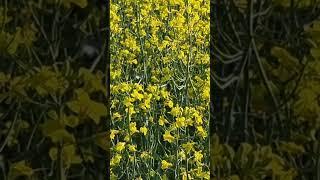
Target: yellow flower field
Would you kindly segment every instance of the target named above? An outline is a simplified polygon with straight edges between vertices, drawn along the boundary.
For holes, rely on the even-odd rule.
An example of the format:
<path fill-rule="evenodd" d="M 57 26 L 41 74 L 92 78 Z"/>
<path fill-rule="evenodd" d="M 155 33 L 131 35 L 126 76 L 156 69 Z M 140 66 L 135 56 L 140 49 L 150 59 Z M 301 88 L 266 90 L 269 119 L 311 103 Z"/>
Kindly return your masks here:
<path fill-rule="evenodd" d="M 209 0 L 112 0 L 111 5 L 111 111 L 112 116 L 110 137 L 112 146 L 111 173 L 112 179 L 209 179 L 209 116 Z"/>

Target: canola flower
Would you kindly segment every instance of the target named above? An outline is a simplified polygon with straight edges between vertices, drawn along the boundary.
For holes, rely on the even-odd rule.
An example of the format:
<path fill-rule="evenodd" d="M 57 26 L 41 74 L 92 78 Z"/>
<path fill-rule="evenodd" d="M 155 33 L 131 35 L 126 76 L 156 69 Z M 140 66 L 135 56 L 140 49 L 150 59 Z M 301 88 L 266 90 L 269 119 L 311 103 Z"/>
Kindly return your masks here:
<path fill-rule="evenodd" d="M 110 8 L 111 24 L 111 113 L 111 131 L 110 136 L 112 148 L 111 169 L 112 179 L 186 179 L 209 179 L 209 149 L 208 137 L 209 125 L 209 96 L 210 92 L 209 69 L 209 0 L 112 0 Z"/>
<path fill-rule="evenodd" d="M 164 170 L 169 168 L 173 166 L 173 164 L 169 162 L 165 161 L 167 160 L 162 160 L 161 164 L 161 168 Z"/>
<path fill-rule="evenodd" d="M 164 135 L 163 136 L 163 140 L 168 142 L 171 143 L 173 142 L 175 138 L 174 139 L 174 135 L 173 137 L 169 131 L 166 131 Z"/>

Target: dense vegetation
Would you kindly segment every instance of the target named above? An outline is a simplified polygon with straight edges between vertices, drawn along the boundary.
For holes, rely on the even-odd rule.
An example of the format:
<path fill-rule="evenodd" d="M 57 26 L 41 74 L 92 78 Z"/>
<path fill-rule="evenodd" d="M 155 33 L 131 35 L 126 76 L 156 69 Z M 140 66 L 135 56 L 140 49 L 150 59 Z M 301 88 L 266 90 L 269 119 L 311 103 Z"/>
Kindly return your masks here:
<path fill-rule="evenodd" d="M 112 179 L 201 179 L 209 179 L 209 148 L 209 73 L 209 0 L 192 0 L 188 1 L 180 0 L 112 0 L 111 5 L 111 97 L 112 104 L 111 109 L 111 140 L 112 145 L 111 174 Z"/>
<path fill-rule="evenodd" d="M 0 0 L 0 179 L 104 179 L 107 171 L 106 152 L 111 150 L 111 179 L 209 179 L 209 172 L 212 179 L 273 179 L 277 180 L 304 179 L 320 179 L 320 37 L 319 0 L 213 0 L 209 19 L 209 0 L 112 0 L 111 5 L 111 99 L 111 132 L 107 132 L 106 118 L 108 114 L 106 90 L 106 63 L 102 58 L 106 55 L 104 37 L 106 30 L 102 25 L 105 19 L 106 9 L 102 1 L 72 0 Z M 211 83 L 213 90 L 209 91 L 209 29 L 211 29 L 211 46 L 212 56 Z M 213 106 L 210 120 L 211 130 L 209 135 L 209 92 Z M 108 136 L 113 147 L 109 147 Z"/>

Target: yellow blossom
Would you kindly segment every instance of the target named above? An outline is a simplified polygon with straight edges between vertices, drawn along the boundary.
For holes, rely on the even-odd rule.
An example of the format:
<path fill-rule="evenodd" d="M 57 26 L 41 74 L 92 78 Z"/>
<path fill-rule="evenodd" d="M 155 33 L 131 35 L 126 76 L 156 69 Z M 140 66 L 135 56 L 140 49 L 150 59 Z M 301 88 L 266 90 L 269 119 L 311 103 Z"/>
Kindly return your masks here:
<path fill-rule="evenodd" d="M 113 121 L 114 120 L 121 118 L 121 114 L 120 116 L 119 112 L 115 112 L 112 117 Z"/>
<path fill-rule="evenodd" d="M 159 125 L 162 126 L 166 123 L 168 123 L 168 121 L 162 116 L 160 116 L 159 121 Z"/>
<path fill-rule="evenodd" d="M 186 155 L 184 151 L 183 150 L 178 153 L 178 154 L 181 159 L 184 160 L 186 159 Z"/>
<path fill-rule="evenodd" d="M 114 140 L 116 134 L 120 133 L 119 132 L 118 130 L 111 130 L 110 133 L 110 139 L 113 140 Z"/>
<path fill-rule="evenodd" d="M 185 127 L 186 125 L 185 117 L 178 117 L 180 118 L 176 118 L 176 123 L 175 124 L 177 128 Z"/>
<path fill-rule="evenodd" d="M 197 162 L 201 162 L 203 157 L 202 151 L 196 151 L 195 150 L 194 157 Z"/>
<path fill-rule="evenodd" d="M 147 159 L 151 156 L 150 155 L 147 151 L 143 151 L 140 156 L 141 156 L 142 159 Z"/>
<path fill-rule="evenodd" d="M 168 99 L 165 103 L 165 105 L 169 107 L 170 108 L 172 108 L 174 104 L 173 101 L 169 100 Z"/>
<path fill-rule="evenodd" d="M 143 94 L 139 93 L 137 90 L 133 90 L 132 95 L 131 93 L 131 97 L 136 98 L 134 99 L 142 100 L 144 98 Z"/>
<path fill-rule="evenodd" d="M 122 158 L 123 157 L 119 154 L 116 154 L 115 157 L 114 155 L 110 161 L 110 165 L 111 167 L 116 165 L 119 164 Z"/>
<path fill-rule="evenodd" d="M 131 135 L 137 132 L 139 132 L 136 127 L 136 122 L 130 122 L 129 129 Z"/>
<path fill-rule="evenodd" d="M 178 106 L 172 108 L 170 113 L 175 117 L 177 117 L 181 115 L 181 108 Z"/>
<path fill-rule="evenodd" d="M 163 136 L 164 141 L 169 141 L 167 142 L 172 143 L 174 140 L 175 139 L 174 136 L 173 137 L 170 133 L 170 131 L 165 131 L 165 134 Z"/>
<path fill-rule="evenodd" d="M 127 107 L 129 107 L 133 105 L 133 103 L 132 105 L 133 99 L 129 97 L 126 97 L 123 102 L 123 104 Z"/>
<path fill-rule="evenodd" d="M 173 164 L 169 162 L 165 161 L 167 160 L 162 160 L 161 164 L 161 168 L 164 170 L 169 168 L 173 166 Z"/>
<path fill-rule="evenodd" d="M 131 138 L 132 137 L 128 134 L 127 134 L 124 139 L 126 142 L 129 142 Z"/>
<path fill-rule="evenodd" d="M 207 136 L 207 133 L 203 128 L 202 126 L 197 126 L 197 130 L 200 136 L 204 138 L 208 137 Z"/>
<path fill-rule="evenodd" d="M 115 147 L 115 150 L 118 152 L 122 152 L 125 148 L 125 144 L 127 143 L 123 142 L 118 142 Z"/>
<path fill-rule="evenodd" d="M 141 127 L 140 128 L 140 132 L 144 134 L 146 137 L 148 130 L 145 126 Z"/>
<path fill-rule="evenodd" d="M 192 151 L 194 150 L 194 146 L 195 142 L 188 142 L 184 144 L 182 144 L 182 146 L 186 151 L 188 154 Z"/>
<path fill-rule="evenodd" d="M 135 152 L 136 150 L 136 145 L 134 145 L 128 144 L 128 148 L 130 152 Z"/>
<path fill-rule="evenodd" d="M 130 155 L 129 154 L 129 158 L 130 162 L 134 162 L 135 157 Z"/>

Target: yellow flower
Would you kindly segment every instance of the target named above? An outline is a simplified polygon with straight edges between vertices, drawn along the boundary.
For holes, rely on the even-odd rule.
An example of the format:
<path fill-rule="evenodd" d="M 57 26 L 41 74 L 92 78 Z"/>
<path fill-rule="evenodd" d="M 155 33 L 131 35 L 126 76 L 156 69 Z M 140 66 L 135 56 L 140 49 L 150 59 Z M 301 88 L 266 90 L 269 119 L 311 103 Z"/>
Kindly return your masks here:
<path fill-rule="evenodd" d="M 145 94 L 144 97 L 144 102 L 140 104 L 140 108 L 145 109 L 143 110 L 150 109 L 150 105 L 152 96 L 152 94 L 147 94 L 149 95 Z"/>
<path fill-rule="evenodd" d="M 194 121 L 190 118 L 187 118 L 186 121 L 186 126 L 193 126 Z"/>
<path fill-rule="evenodd" d="M 201 151 L 195 151 L 194 156 L 194 157 L 197 162 L 201 162 L 203 157 L 202 153 L 201 152 L 203 151 L 199 150 Z"/>
<path fill-rule="evenodd" d="M 161 96 L 165 99 L 167 99 L 169 96 L 169 92 L 165 90 L 162 89 L 160 93 L 161 93 Z"/>
<path fill-rule="evenodd" d="M 122 152 L 125 148 L 125 144 L 127 143 L 123 142 L 118 142 L 115 147 L 115 150 L 118 152 Z"/>
<path fill-rule="evenodd" d="M 197 130 L 200 136 L 204 138 L 208 137 L 207 136 L 207 133 L 203 128 L 202 126 L 197 126 Z"/>
<path fill-rule="evenodd" d="M 130 162 L 134 162 L 134 158 L 135 160 L 134 156 L 129 155 L 129 158 Z"/>
<path fill-rule="evenodd" d="M 122 156 L 118 154 L 115 155 L 115 157 L 114 155 L 110 161 L 110 166 L 114 166 L 120 163 L 120 162 L 122 158 Z"/>
<path fill-rule="evenodd" d="M 134 87 L 137 91 L 143 91 L 143 86 L 141 84 L 136 83 L 135 82 Z"/>
<path fill-rule="evenodd" d="M 153 123 L 153 119 L 154 121 L 153 117 L 149 117 L 148 121 L 149 119 L 149 122 Z"/>
<path fill-rule="evenodd" d="M 136 113 L 136 112 L 133 106 L 129 106 L 131 107 L 126 108 L 126 111 L 130 116 Z"/>
<path fill-rule="evenodd" d="M 149 85 L 147 88 L 147 89 L 150 93 L 154 93 L 153 94 L 157 92 L 158 87 L 153 85 Z"/>
<path fill-rule="evenodd" d="M 144 126 L 142 127 L 140 127 L 140 132 L 142 132 L 146 137 L 148 130 L 145 126 Z"/>
<path fill-rule="evenodd" d="M 210 88 L 209 87 L 205 87 L 203 90 L 202 97 L 204 100 L 208 100 L 210 97 Z"/>
<path fill-rule="evenodd" d="M 142 159 L 148 159 L 150 156 L 148 152 L 147 151 L 143 151 L 140 156 Z"/>
<path fill-rule="evenodd" d="M 185 127 L 186 126 L 186 122 L 184 117 L 178 117 L 180 118 L 176 118 L 176 123 L 175 124 L 177 128 Z"/>
<path fill-rule="evenodd" d="M 159 121 L 159 125 L 162 126 L 166 123 L 168 123 L 168 121 L 162 116 L 160 116 Z"/>
<path fill-rule="evenodd" d="M 128 134 L 127 134 L 124 139 L 126 142 L 129 142 L 131 138 L 132 137 Z"/>
<path fill-rule="evenodd" d="M 184 151 L 183 150 L 178 153 L 178 154 L 181 159 L 184 160 L 186 159 L 186 155 Z"/>
<path fill-rule="evenodd" d="M 188 142 L 184 144 L 182 144 L 182 146 L 186 151 L 188 154 L 192 151 L 194 150 L 194 146 L 195 142 Z"/>
<path fill-rule="evenodd" d="M 126 97 L 123 102 L 123 104 L 127 107 L 129 107 L 133 105 L 133 103 L 132 105 L 133 99 L 129 97 Z"/>
<path fill-rule="evenodd" d="M 182 180 L 193 179 L 190 174 L 186 174 L 188 173 L 184 170 L 181 174 L 182 176 Z"/>
<path fill-rule="evenodd" d="M 137 59 L 131 59 L 133 60 L 129 60 L 128 63 L 131 64 L 136 64 L 134 65 L 138 64 L 138 63 Z"/>
<path fill-rule="evenodd" d="M 162 160 L 161 164 L 161 168 L 164 170 L 169 168 L 173 166 L 173 164 L 169 162 L 165 161 L 167 160 Z"/>
<path fill-rule="evenodd" d="M 116 134 L 120 133 L 119 132 L 118 130 L 111 130 L 110 135 L 110 139 L 113 140 L 114 140 Z"/>
<path fill-rule="evenodd" d="M 143 94 L 139 93 L 137 90 L 133 90 L 132 95 L 131 93 L 131 97 L 132 97 L 139 100 L 139 101 L 143 99 L 144 98 Z"/>
<path fill-rule="evenodd" d="M 131 88 L 128 83 L 121 83 L 120 88 L 121 91 L 123 92 L 127 92 L 131 90 Z"/>
<path fill-rule="evenodd" d="M 139 132 L 136 127 L 136 122 L 131 122 L 129 126 L 130 133 L 131 135 L 137 132 Z"/>
<path fill-rule="evenodd" d="M 164 141 L 169 141 L 167 142 L 172 143 L 174 140 L 175 139 L 174 136 L 173 137 L 170 133 L 170 131 L 165 131 L 165 134 L 163 136 Z"/>
<path fill-rule="evenodd" d="M 169 100 L 167 100 L 166 102 L 165 100 L 165 105 L 170 108 L 172 108 L 174 104 L 173 101 Z"/>
<path fill-rule="evenodd" d="M 196 124 L 199 125 L 203 124 L 203 121 L 201 115 L 200 116 L 198 112 L 195 112 L 193 115 L 195 119 Z"/>
<path fill-rule="evenodd" d="M 115 112 L 112 117 L 113 121 L 114 120 L 121 118 L 121 115 L 117 112 Z"/>
<path fill-rule="evenodd" d="M 174 116 L 177 117 L 180 115 L 181 115 L 181 108 L 178 106 L 172 108 L 170 113 Z"/>
<path fill-rule="evenodd" d="M 210 172 L 209 171 L 205 172 L 202 170 L 202 167 L 197 167 L 199 168 L 195 169 L 196 172 L 195 173 L 198 178 L 203 179 L 210 179 Z"/>
<path fill-rule="evenodd" d="M 136 145 L 134 145 L 128 144 L 128 148 L 130 152 L 135 152 L 136 150 Z"/>

